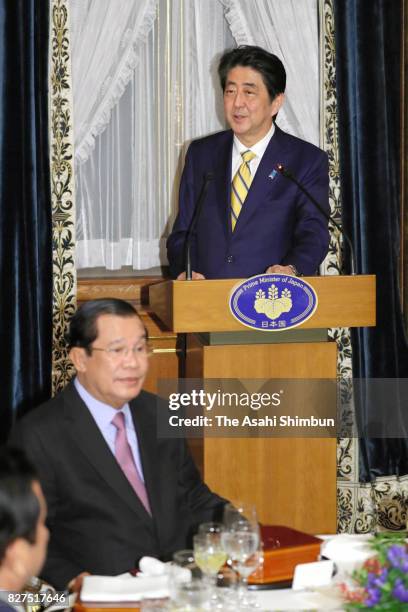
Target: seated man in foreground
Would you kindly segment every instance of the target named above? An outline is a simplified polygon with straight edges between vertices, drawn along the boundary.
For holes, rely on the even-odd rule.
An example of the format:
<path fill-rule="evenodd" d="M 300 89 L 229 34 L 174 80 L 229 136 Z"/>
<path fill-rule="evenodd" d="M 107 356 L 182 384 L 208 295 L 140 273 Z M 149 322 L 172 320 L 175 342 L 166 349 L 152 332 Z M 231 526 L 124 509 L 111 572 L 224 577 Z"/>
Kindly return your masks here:
<path fill-rule="evenodd" d="M 222 510 L 225 500 L 212 493 L 202 481 L 184 439 L 157 439 L 157 397 L 141 390 L 148 368 L 149 353 L 145 328 L 135 309 L 125 301 L 113 299 L 102 299 L 88 302 L 81 306 L 71 320 L 69 336 L 70 356 L 78 375 L 60 394 L 22 419 L 13 433 L 12 441 L 25 447 L 38 470 L 48 506 L 48 523 L 51 537 L 48 556 L 42 577 L 61 590 L 72 578 L 85 571 L 103 575 L 115 575 L 134 568 L 142 556 L 149 555 L 166 559 L 175 551 L 187 547 L 193 530 L 200 522 L 213 520 Z"/>
<path fill-rule="evenodd" d="M 16 449 L 4 449 L 0 450 L 0 611 L 13 610 L 18 603 L 14 596 L 16 592 L 20 594 L 28 580 L 39 573 L 45 560 L 48 538 L 48 531 L 45 525 L 46 505 L 38 478 L 34 470 L 22 452 Z"/>

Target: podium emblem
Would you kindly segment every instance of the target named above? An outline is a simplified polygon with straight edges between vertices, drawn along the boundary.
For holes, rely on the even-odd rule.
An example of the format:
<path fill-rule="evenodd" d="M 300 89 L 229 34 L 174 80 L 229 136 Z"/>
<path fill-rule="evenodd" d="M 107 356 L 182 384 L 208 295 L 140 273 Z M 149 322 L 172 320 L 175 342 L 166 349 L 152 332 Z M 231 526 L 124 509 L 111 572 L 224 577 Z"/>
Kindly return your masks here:
<path fill-rule="evenodd" d="M 264 331 L 281 331 L 299 326 L 312 316 L 317 308 L 318 300 L 316 292 L 311 285 L 301 278 L 283 274 L 264 274 L 252 277 L 240 283 L 231 292 L 229 305 L 232 314 L 239 322 L 248 327 Z"/>

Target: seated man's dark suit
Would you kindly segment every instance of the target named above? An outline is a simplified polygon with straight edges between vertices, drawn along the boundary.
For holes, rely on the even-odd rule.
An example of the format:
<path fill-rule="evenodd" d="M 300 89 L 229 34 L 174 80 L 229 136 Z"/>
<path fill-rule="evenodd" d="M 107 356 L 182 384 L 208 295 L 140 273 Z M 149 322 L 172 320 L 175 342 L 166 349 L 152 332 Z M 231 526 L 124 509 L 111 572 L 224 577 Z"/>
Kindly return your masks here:
<path fill-rule="evenodd" d="M 192 142 L 188 151 L 180 187 L 179 212 L 167 244 L 170 270 L 174 278 L 185 269 L 184 260 L 184 249 L 186 236 L 205 176 L 209 173 L 213 174 L 197 225 L 195 238 L 192 244 L 192 269 L 208 278 L 245 278 L 265 272 L 270 265 L 294 265 L 300 274 L 314 275 L 328 250 L 329 237 L 327 220 L 294 184 L 275 170 L 277 164 L 284 164 L 320 204 L 329 212 L 328 195 L 328 162 L 326 153 L 313 145 L 288 134 L 275 126 L 275 131 L 260 162 L 233 232 L 231 228 L 231 167 L 233 140 L 233 132 L 228 130 Z"/>
<path fill-rule="evenodd" d="M 31 412 L 18 423 L 10 441 L 23 447 L 37 468 L 48 506 L 48 524 L 51 534 L 47 561 L 42 576 L 57 588 L 63 589 L 69 580 L 83 571 L 105 575 L 116 575 L 134 567 L 143 554 L 166 558 L 174 552 L 187 546 L 191 532 L 200 522 L 212 520 L 222 509 L 225 500 L 212 493 L 202 481 L 190 455 L 185 441 L 181 439 L 158 439 L 156 421 L 157 409 L 155 396 L 142 391 L 139 396 L 129 403 L 138 437 L 144 477 L 152 511 L 152 518 L 146 511 L 125 476 L 99 430 L 90 412 L 71 383 L 55 398 Z"/>

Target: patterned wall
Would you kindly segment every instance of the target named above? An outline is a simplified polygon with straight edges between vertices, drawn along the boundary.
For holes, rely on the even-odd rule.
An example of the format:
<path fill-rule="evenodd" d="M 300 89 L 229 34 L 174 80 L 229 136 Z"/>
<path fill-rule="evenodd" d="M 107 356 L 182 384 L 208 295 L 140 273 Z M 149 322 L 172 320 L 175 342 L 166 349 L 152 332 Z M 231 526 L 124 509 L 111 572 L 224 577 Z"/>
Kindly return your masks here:
<path fill-rule="evenodd" d="M 75 232 L 75 213 L 73 147 L 71 64 L 70 57 L 68 0 L 52 0 L 50 16 L 51 21 L 50 28 L 50 144 L 51 184 L 52 202 L 53 236 L 53 352 L 52 378 L 54 394 L 62 389 L 73 374 L 73 367 L 67 357 L 64 338 L 68 321 L 76 309 L 76 272 L 74 262 Z"/>
<path fill-rule="evenodd" d="M 408 476 L 400 477 L 393 476 L 377 478 L 373 483 L 363 484 L 359 483 L 358 454 L 358 438 L 339 438 L 337 446 L 337 497 L 338 507 L 337 514 L 338 532 L 365 533 L 374 530 L 398 530 L 405 527 L 407 519 L 408 493 Z M 333 0 L 319 0 L 321 42 L 321 74 L 322 86 L 321 146 L 327 151 L 329 158 L 331 212 L 336 221 L 341 224 L 341 202 L 336 95 L 335 49 Z M 352 378 L 352 353 L 349 330 L 344 328 L 329 330 L 329 336 L 338 343 L 338 378 Z M 340 242 L 336 230 L 332 234 L 329 252 L 322 269 L 322 274 L 339 274 L 341 266 L 340 259 Z"/>

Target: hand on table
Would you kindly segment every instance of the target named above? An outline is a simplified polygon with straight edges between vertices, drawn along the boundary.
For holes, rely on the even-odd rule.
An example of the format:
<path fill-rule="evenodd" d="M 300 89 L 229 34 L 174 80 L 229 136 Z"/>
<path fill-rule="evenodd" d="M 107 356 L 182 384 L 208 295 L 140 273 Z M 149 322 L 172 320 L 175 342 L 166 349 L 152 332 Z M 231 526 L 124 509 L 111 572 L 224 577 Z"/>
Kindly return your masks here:
<path fill-rule="evenodd" d="M 71 592 L 75 593 L 79 593 L 81 589 L 84 577 L 87 576 L 92 575 L 88 572 L 82 572 L 74 578 L 68 583 L 68 590 Z"/>

